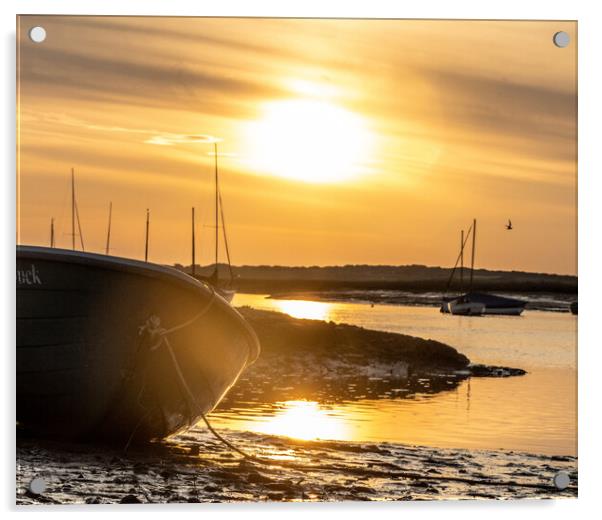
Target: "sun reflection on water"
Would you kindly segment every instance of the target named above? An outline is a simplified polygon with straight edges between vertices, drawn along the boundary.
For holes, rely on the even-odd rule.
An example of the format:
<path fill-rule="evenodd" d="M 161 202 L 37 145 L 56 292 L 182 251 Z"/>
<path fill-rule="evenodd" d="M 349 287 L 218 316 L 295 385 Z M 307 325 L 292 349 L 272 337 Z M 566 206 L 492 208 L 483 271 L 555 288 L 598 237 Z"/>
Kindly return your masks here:
<path fill-rule="evenodd" d="M 264 417 L 249 424 L 254 432 L 260 433 L 285 436 L 304 440 L 327 439 L 350 440 L 351 436 L 348 423 L 344 419 L 333 414 L 331 410 L 322 407 L 318 402 L 298 400 L 300 401 L 288 401 L 277 403 L 279 409 L 273 416 Z"/>
<path fill-rule="evenodd" d="M 278 310 L 291 316 L 297 318 L 306 319 L 323 320 L 328 321 L 330 318 L 331 303 L 325 302 L 298 300 L 274 300 L 275 305 Z"/>

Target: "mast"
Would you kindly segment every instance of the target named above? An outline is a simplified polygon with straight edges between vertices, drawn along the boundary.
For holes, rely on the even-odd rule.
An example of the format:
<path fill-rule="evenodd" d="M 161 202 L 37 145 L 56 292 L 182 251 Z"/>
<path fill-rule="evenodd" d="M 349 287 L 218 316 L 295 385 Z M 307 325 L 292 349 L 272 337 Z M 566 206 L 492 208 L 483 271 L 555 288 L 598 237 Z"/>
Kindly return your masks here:
<path fill-rule="evenodd" d="M 470 291 L 472 291 L 473 284 L 474 266 L 475 255 L 476 239 L 476 219 L 473 219 L 472 238 L 472 248 L 471 263 L 470 286 Z"/>
<path fill-rule="evenodd" d="M 71 212 L 71 223 L 72 249 L 75 250 L 75 189 L 74 172 L 74 168 L 71 168 L 71 192 L 72 197 Z"/>
<path fill-rule="evenodd" d="M 112 209 L 112 201 L 111 201 L 109 206 L 108 227 L 107 232 L 106 249 L 105 254 L 109 256 L 110 246 L 110 237 L 111 229 Z"/>
<path fill-rule="evenodd" d="M 54 217 L 51 218 L 50 233 L 50 247 L 53 248 L 55 247 L 55 242 L 54 223 Z"/>
<path fill-rule="evenodd" d="M 463 286 L 463 280 L 464 258 L 464 230 L 461 230 L 461 238 L 460 269 L 460 293 L 462 292 Z"/>
<path fill-rule="evenodd" d="M 145 262 L 149 261 L 148 260 L 148 255 L 149 235 L 149 225 L 150 213 L 148 208 L 147 207 L 146 214 L 146 223 L 145 244 Z"/>
<path fill-rule="evenodd" d="M 195 263 L 195 209 L 196 208 L 192 207 L 192 276 L 194 277 L 196 272 Z"/>
<path fill-rule="evenodd" d="M 215 280 L 217 283 L 218 275 L 218 251 L 219 235 L 218 206 L 219 183 L 218 178 L 218 164 L 217 147 L 217 143 L 218 142 L 214 141 L 214 153 L 215 175 L 215 214 L 214 218 L 215 224 L 215 269 L 214 274 Z"/>

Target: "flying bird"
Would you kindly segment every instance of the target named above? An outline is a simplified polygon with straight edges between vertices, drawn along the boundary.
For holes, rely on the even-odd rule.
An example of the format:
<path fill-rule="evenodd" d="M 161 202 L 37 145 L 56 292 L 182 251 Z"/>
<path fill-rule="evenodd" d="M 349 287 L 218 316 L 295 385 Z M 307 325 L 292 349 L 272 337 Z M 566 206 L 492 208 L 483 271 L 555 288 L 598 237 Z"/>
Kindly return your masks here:
<path fill-rule="evenodd" d="M 508 230 L 512 230 L 513 228 L 511 220 L 509 218 L 508 223 L 507 225 L 506 223 L 506 229 Z"/>

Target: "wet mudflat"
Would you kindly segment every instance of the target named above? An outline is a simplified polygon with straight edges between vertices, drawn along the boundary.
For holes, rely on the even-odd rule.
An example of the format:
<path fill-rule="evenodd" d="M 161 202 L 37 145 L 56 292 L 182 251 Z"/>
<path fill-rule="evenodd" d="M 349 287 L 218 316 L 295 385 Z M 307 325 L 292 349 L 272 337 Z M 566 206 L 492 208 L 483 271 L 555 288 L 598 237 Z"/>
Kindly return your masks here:
<path fill-rule="evenodd" d="M 303 441 L 245 432 L 223 431 L 228 439 L 241 449 L 262 461 L 258 462 L 246 459 L 220 442 L 205 429 L 195 428 L 185 434 L 140 448 L 132 448 L 126 453 L 119 449 L 90 445 L 57 443 L 20 438 L 17 445 L 17 504 L 91 504 L 191 502 L 393 500 L 489 499 L 577 497 L 577 462 L 575 457 L 537 455 L 514 452 L 438 449 L 387 443 L 362 443 L 327 441 Z M 552 480 L 557 471 L 567 471 L 571 477 L 571 486 L 561 491 L 554 487 Z M 27 488 L 33 477 L 43 477 L 48 485 L 41 495 L 31 494 Z"/>
<path fill-rule="evenodd" d="M 275 312 L 241 309 L 260 337 L 263 349 L 260 359 L 248 369 L 212 415 L 215 425 L 228 440 L 255 459 L 246 459 L 215 438 L 206 428 L 199 426 L 170 439 L 132 447 L 125 453 L 121 446 L 61 443 L 21 436 L 17 437 L 17 504 L 55 504 L 173 503 L 260 501 L 427 500 L 462 499 L 570 498 L 577 496 L 577 457 L 521 449 L 515 451 L 412 446 L 408 443 L 426 443 L 420 429 L 414 441 L 409 434 L 410 419 L 396 419 L 402 441 L 384 442 L 342 437 L 325 426 L 338 424 L 334 414 L 310 407 L 314 399 L 316 408 L 325 403 L 339 406 L 371 400 L 387 404 L 435 402 L 439 397 L 456 395 L 458 387 L 471 380 L 491 380 L 493 384 L 524 379 L 524 372 L 506 367 L 472 364 L 463 353 L 438 341 L 322 321 L 295 319 Z M 267 432 L 253 431 L 253 421 L 242 422 L 231 429 L 225 421 L 228 417 L 243 418 L 254 413 L 254 408 L 299 400 L 292 416 L 285 415 L 285 429 Z M 572 479 L 569 488 L 559 491 L 551 481 L 558 471 L 566 471 Z M 34 477 L 41 477 L 48 483 L 44 492 L 36 495 L 27 490 Z M 441 428 L 442 416 L 435 412 L 433 429 Z M 500 388 L 493 393 L 497 400 L 506 393 Z M 455 405 L 456 413 L 468 413 Z"/>

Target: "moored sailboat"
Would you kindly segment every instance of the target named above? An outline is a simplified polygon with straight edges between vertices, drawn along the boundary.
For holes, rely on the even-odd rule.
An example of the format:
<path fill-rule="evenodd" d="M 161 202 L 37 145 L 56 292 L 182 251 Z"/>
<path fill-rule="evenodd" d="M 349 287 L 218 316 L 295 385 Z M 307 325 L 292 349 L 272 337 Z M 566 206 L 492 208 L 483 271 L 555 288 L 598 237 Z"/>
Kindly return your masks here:
<path fill-rule="evenodd" d="M 468 234 L 472 234 L 472 249 L 470 273 L 470 283 L 468 292 L 454 298 L 443 298 L 442 313 L 446 307 L 452 314 L 461 315 L 505 315 L 518 316 L 522 314 L 527 303 L 522 300 L 492 294 L 477 292 L 473 291 L 474 264 L 476 244 L 476 229 L 477 223 L 475 218 Z M 465 244 L 464 239 L 461 244 L 461 251 L 460 255 L 463 259 L 463 249 Z M 449 286 L 453 277 L 455 270 L 455 266 L 447 285 Z M 462 284 L 459 289 L 462 291 Z"/>

